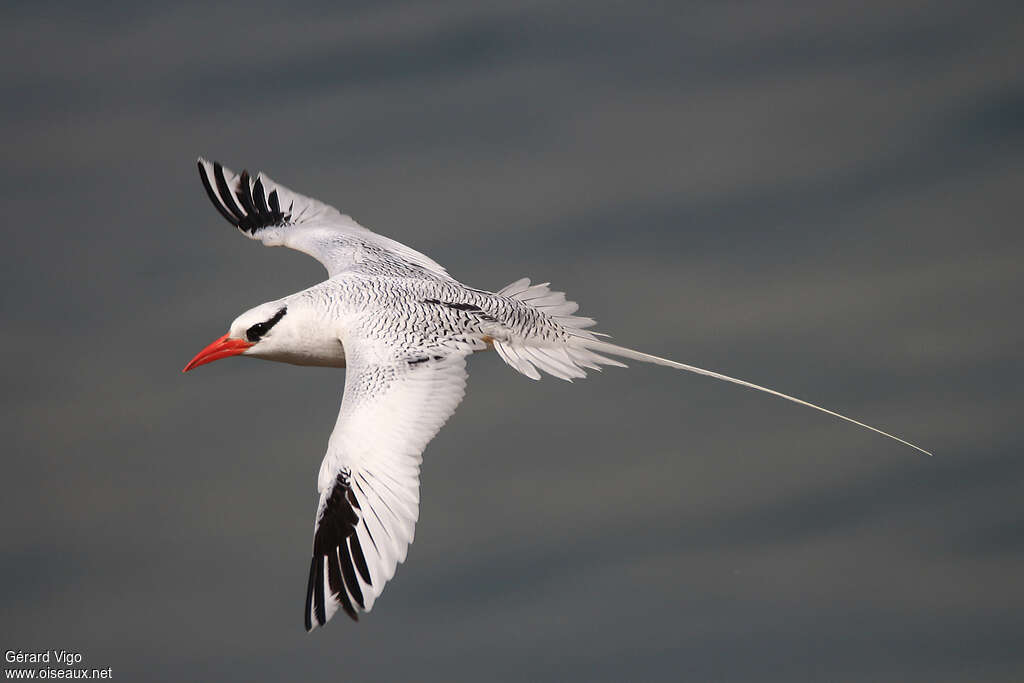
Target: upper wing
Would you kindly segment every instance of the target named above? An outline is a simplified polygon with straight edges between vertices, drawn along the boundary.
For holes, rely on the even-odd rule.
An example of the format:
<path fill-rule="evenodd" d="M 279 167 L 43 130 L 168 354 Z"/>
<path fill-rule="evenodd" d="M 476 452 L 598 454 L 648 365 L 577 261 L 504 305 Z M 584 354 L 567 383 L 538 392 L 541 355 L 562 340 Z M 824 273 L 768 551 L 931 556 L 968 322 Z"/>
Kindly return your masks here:
<path fill-rule="evenodd" d="M 326 267 L 330 277 L 357 264 L 385 264 L 390 268 L 426 271 L 445 278 L 449 277 L 444 268 L 425 255 L 394 240 L 374 233 L 331 206 L 292 191 L 259 172 L 253 179 L 245 170 L 240 176 L 220 164 L 200 158 L 198 164 L 199 174 L 209 197 L 222 216 L 251 238 L 260 240 L 266 246 L 285 246 L 313 256 Z"/>
<path fill-rule="evenodd" d="M 424 448 L 454 411 L 465 393 L 465 348 L 399 359 L 375 344 L 346 341 L 347 368 L 343 402 L 319 475 L 318 488 L 320 493 L 305 611 L 306 630 L 325 624 L 340 606 L 355 620 L 359 611 L 369 611 L 400 563 L 404 561 L 408 545 L 412 543 L 419 502 L 419 471 Z"/>

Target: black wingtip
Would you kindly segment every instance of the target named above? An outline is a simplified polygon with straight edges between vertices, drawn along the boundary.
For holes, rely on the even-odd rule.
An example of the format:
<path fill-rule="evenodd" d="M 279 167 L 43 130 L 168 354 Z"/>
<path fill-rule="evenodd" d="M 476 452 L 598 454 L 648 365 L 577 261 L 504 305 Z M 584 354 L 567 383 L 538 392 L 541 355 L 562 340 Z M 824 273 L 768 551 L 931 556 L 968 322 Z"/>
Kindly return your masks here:
<path fill-rule="evenodd" d="M 359 522 L 359 504 L 350 484 L 350 472 L 344 468 L 338 475 L 334 485 L 318 517 L 313 546 L 313 558 L 307 592 L 306 609 L 307 629 L 311 628 L 313 619 L 320 625 L 326 622 L 327 587 L 330 595 L 353 621 L 359 622 L 358 611 L 365 608 L 366 601 L 359 580 L 361 576 L 367 586 L 371 585 L 369 570 L 356 533 L 356 526 Z M 328 586 L 324 586 L 325 572 Z"/>
<path fill-rule="evenodd" d="M 224 206 L 236 219 L 236 225 L 241 225 L 245 218 L 245 215 L 237 204 L 228 186 L 225 176 L 223 167 L 220 163 L 215 161 L 213 164 L 214 177 L 219 195 Z"/>
<path fill-rule="evenodd" d="M 252 218 L 258 216 L 258 212 L 253 201 L 249 174 L 247 170 L 243 169 L 241 173 L 239 185 L 236 194 L 244 209 L 248 217 Z"/>
<path fill-rule="evenodd" d="M 344 568 L 338 559 L 338 554 L 334 553 L 334 557 L 328 556 L 327 560 L 328 564 L 328 578 L 332 593 L 332 597 L 338 601 L 344 610 L 353 620 L 358 621 L 358 617 L 343 583 Z"/>
<path fill-rule="evenodd" d="M 210 200 L 217 209 L 219 213 L 235 227 L 239 227 L 239 221 L 230 213 L 226 209 L 214 190 L 207 172 L 206 160 L 200 158 L 197 163 L 200 177 L 205 190 Z"/>
<path fill-rule="evenodd" d="M 260 213 L 270 213 L 270 209 L 267 204 L 263 185 L 261 177 L 257 176 L 253 188 L 253 195 L 256 201 L 256 205 Z"/>
<path fill-rule="evenodd" d="M 286 225 L 292 216 L 281 211 L 277 189 L 272 190 L 269 194 L 269 205 L 264 183 L 257 174 L 254 184 L 247 170 L 243 170 L 237 180 L 237 186 L 234 191 L 229 187 L 223 166 L 218 162 L 210 162 L 200 157 L 197 162 L 201 179 L 208 197 L 224 218 L 236 227 L 250 235 L 255 235 L 257 231 L 265 227 Z"/>
<path fill-rule="evenodd" d="M 318 625 L 323 625 L 327 622 L 326 611 L 325 597 L 324 574 L 324 563 L 322 557 L 314 557 L 314 573 L 313 602 L 315 615 Z"/>
<path fill-rule="evenodd" d="M 316 558 L 315 555 L 311 560 L 305 607 L 304 625 L 307 632 L 313 631 L 313 626 L 312 620 L 313 596 L 315 576 Z"/>
<path fill-rule="evenodd" d="M 340 568 L 345 584 L 352 599 L 357 607 L 361 609 L 365 609 L 365 605 L 363 595 L 356 576 L 356 573 L 347 543 L 344 540 L 339 550 Z M 349 613 L 353 618 L 357 617 L 354 609 Z M 353 605 L 347 605 L 349 608 Z"/>
<path fill-rule="evenodd" d="M 361 577 L 368 586 L 372 586 L 371 578 L 366 560 L 357 534 L 353 534 L 349 539 L 349 543 L 351 548 L 353 561 Z"/>

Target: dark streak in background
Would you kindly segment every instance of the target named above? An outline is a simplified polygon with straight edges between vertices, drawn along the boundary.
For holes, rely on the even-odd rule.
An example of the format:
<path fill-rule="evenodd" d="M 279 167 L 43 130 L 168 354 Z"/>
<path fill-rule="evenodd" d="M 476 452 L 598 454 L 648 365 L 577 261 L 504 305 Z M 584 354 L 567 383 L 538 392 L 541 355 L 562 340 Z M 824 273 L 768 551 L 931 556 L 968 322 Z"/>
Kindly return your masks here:
<path fill-rule="evenodd" d="M 899 3 L 521 3 L 498 10 L 476 3 L 367 3 L 296 10 L 277 5 L 6 4 L 0 22 L 5 250 L 2 257 L 4 484 L 0 573 L 4 649 L 69 648 L 123 680 L 346 678 L 352 680 L 730 680 L 999 681 L 1024 679 L 1024 465 L 1021 456 L 1024 136 L 1024 14 L 1019 3 L 922 2 Z M 421 248 L 472 286 L 496 289 L 521 276 L 553 281 L 625 344 L 779 387 L 916 441 L 938 453 L 930 460 L 872 434 L 763 396 L 660 368 L 614 369 L 576 384 L 525 381 L 491 356 L 473 359 L 468 399 L 425 454 L 420 525 L 408 559 L 369 617 L 305 635 L 300 616 L 315 503 L 315 475 L 339 403 L 342 373 L 231 360 L 182 377 L 180 366 L 243 309 L 314 283 L 323 272 L 306 256 L 247 244 L 212 211 L 193 172 L 198 154 L 254 170 L 336 205 L 379 232 Z"/>

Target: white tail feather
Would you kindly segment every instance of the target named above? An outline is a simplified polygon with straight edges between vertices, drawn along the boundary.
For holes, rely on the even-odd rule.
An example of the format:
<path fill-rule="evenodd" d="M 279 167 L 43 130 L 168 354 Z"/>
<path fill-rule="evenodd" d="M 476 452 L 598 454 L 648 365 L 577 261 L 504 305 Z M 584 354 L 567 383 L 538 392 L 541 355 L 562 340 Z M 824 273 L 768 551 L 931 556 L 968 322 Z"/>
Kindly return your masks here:
<path fill-rule="evenodd" d="M 819 411 L 869 430 L 894 440 L 930 456 L 932 453 L 912 443 L 876 428 L 822 407 L 778 391 L 719 373 L 637 351 L 599 340 L 581 340 L 580 343 L 589 349 L 622 357 L 680 369 L 764 392 Z"/>
<path fill-rule="evenodd" d="M 587 376 L 584 368 L 600 370 L 600 364 L 623 366 L 619 361 L 608 359 L 579 346 L 567 346 L 560 344 L 542 344 L 533 339 L 514 338 L 494 341 L 494 347 L 505 362 L 522 374 L 534 380 L 541 379 L 540 370 L 567 381 Z M 598 334 L 585 329 L 597 323 L 591 318 L 574 315 L 579 305 L 572 301 L 567 301 L 564 293 L 551 291 L 546 283 L 532 285 L 529 279 L 524 278 L 510 284 L 498 291 L 497 295 L 516 299 L 530 305 L 570 332 L 576 338 L 583 340 L 595 339 Z"/>
<path fill-rule="evenodd" d="M 606 336 L 585 329 L 595 324 L 594 319 L 573 315 L 578 308 L 576 303 L 567 301 L 563 293 L 550 291 L 547 283 L 532 285 L 529 279 L 524 278 L 506 286 L 496 294 L 519 300 L 532 306 L 562 326 L 571 330 L 572 338 L 567 346 L 546 344 L 532 339 L 495 340 L 494 347 L 505 362 L 521 373 L 535 380 L 540 380 L 539 370 L 569 381 L 587 376 L 583 368 L 600 370 L 600 365 L 626 366 L 622 363 L 599 354 L 598 352 L 675 368 L 721 380 L 773 395 L 819 411 L 882 435 L 928 455 L 933 455 L 919 446 L 876 428 L 822 407 L 778 391 L 719 373 L 637 351 L 599 340 L 597 336 Z"/>
<path fill-rule="evenodd" d="M 547 283 L 532 285 L 528 278 L 523 278 L 497 291 L 497 295 L 516 299 L 524 302 L 550 316 L 561 325 L 579 330 L 595 325 L 596 321 L 588 317 L 573 315 L 578 309 L 578 304 L 572 301 L 567 301 L 564 293 L 551 291 Z M 587 332 L 585 336 L 596 334 Z"/>

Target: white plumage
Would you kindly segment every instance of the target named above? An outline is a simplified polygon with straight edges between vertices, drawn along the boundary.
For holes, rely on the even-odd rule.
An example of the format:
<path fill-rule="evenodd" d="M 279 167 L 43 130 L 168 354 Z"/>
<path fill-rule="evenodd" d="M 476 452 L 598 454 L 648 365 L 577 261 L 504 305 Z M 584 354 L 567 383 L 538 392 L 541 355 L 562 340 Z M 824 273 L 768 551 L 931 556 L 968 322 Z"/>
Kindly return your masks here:
<path fill-rule="evenodd" d="M 311 255 L 327 267 L 328 280 L 300 292 L 256 307 L 236 318 L 227 333 L 200 352 L 184 371 L 226 356 L 242 355 L 302 365 L 347 367 L 342 405 L 318 477 L 319 503 L 316 516 L 305 616 L 307 630 L 323 624 L 341 607 L 353 618 L 371 609 L 413 541 L 419 506 L 419 473 L 423 451 L 464 397 L 468 354 L 493 348 L 508 365 L 531 379 L 540 379 L 540 371 L 570 381 L 604 365 L 625 366 L 604 353 L 664 365 L 746 386 L 819 410 L 924 451 L 908 442 L 844 416 L 765 387 L 611 344 L 587 329 L 596 321 L 575 314 L 579 306 L 545 284 L 533 285 L 525 278 L 493 293 L 468 287 L 454 280 L 442 266 L 420 252 L 368 230 L 333 207 L 285 188 L 264 175 L 237 174 L 200 158 L 199 173 L 208 195 L 220 213 L 249 237 L 269 246 L 285 246 Z"/>

